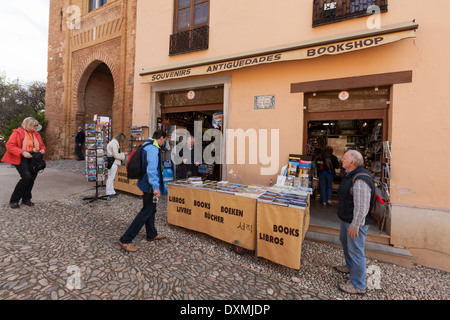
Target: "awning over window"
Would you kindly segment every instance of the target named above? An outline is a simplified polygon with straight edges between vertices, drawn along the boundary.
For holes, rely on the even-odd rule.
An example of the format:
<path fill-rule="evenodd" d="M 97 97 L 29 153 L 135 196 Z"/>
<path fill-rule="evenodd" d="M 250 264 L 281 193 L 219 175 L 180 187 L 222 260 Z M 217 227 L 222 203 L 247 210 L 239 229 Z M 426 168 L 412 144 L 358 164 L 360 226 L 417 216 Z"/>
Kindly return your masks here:
<path fill-rule="evenodd" d="M 327 55 L 335 55 L 379 46 L 395 42 L 403 39 L 415 37 L 415 32 L 419 25 L 413 22 L 410 22 L 374 30 L 367 30 L 303 42 L 286 46 L 282 46 L 273 48 L 213 59 L 204 60 L 169 66 L 144 70 L 140 74 L 142 77 L 142 83 L 150 83 L 167 80 L 172 80 L 186 77 L 211 74 L 264 64 L 271 63 L 315 58 Z"/>

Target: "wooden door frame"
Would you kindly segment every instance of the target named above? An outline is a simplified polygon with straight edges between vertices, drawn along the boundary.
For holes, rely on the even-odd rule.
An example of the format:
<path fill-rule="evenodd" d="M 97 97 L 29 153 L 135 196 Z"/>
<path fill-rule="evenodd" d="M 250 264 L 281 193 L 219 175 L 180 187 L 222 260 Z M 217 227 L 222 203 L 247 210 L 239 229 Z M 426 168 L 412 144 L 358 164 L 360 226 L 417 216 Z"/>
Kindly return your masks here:
<path fill-rule="evenodd" d="M 194 90 L 197 88 L 204 88 L 222 84 L 224 88 L 223 97 L 223 108 L 222 131 L 224 132 L 229 128 L 231 87 L 231 75 L 226 75 L 224 76 L 210 77 L 204 78 L 183 80 L 179 81 L 163 83 L 156 83 L 150 85 L 149 128 L 150 132 L 152 132 L 152 128 L 157 128 L 157 116 L 161 111 L 159 100 L 159 93 L 169 91 Z M 222 180 L 228 181 L 228 165 L 226 161 L 228 156 L 229 142 L 225 133 L 222 138 L 221 171 Z"/>

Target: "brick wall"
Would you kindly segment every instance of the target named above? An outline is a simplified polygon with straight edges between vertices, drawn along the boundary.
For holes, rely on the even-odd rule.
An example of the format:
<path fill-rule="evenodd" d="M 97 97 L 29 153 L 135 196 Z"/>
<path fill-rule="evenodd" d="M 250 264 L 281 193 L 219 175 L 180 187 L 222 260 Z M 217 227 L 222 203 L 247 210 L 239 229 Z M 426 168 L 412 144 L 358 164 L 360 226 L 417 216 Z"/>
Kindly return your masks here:
<path fill-rule="evenodd" d="M 85 112 L 84 123 L 91 121 L 95 115 L 101 115 L 111 117 L 113 116 L 112 109 L 114 97 L 114 82 L 110 71 L 106 64 L 100 64 L 94 71 L 88 81 L 85 91 L 84 100 Z"/>
<path fill-rule="evenodd" d="M 64 122 L 62 108 L 65 93 L 64 60 L 66 55 L 65 48 L 65 43 L 66 37 L 65 33 L 62 29 L 62 17 L 63 9 L 67 4 L 68 1 L 60 0 L 51 0 L 49 10 L 49 28 L 48 51 L 48 71 L 46 97 L 46 118 L 48 121 L 48 126 L 46 130 L 46 144 L 48 147 L 47 158 L 60 158 L 63 123 Z"/>
<path fill-rule="evenodd" d="M 46 134 L 48 148 L 47 159 L 60 159 L 75 158 L 74 143 L 77 127 L 92 119 L 93 115 L 111 116 L 113 121 L 113 133 L 122 132 L 128 134 L 131 125 L 134 67 L 136 10 L 136 0 L 113 0 L 97 10 L 87 12 L 87 0 L 50 0 L 48 71 L 48 78 L 46 98 L 46 117 L 49 122 Z M 82 15 L 79 29 L 68 29 L 67 20 L 73 18 L 73 11 L 68 13 L 67 8 L 74 4 L 78 6 Z"/>

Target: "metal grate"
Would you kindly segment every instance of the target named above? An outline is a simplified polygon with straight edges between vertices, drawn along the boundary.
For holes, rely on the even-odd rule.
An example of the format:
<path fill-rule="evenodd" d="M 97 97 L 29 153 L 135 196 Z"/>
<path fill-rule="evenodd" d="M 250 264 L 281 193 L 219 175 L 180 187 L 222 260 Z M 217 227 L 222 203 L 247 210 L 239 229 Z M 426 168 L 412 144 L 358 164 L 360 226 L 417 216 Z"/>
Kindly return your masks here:
<path fill-rule="evenodd" d="M 170 36 L 170 42 L 169 55 L 173 55 L 190 52 L 208 49 L 209 39 L 209 27 L 207 26 L 194 29 L 177 33 Z"/>
<path fill-rule="evenodd" d="M 388 0 L 313 0 L 313 27 L 337 22 L 349 19 L 371 15 L 372 11 L 368 13 L 367 10 L 370 6 L 376 5 L 380 10 L 380 12 L 388 12 Z"/>

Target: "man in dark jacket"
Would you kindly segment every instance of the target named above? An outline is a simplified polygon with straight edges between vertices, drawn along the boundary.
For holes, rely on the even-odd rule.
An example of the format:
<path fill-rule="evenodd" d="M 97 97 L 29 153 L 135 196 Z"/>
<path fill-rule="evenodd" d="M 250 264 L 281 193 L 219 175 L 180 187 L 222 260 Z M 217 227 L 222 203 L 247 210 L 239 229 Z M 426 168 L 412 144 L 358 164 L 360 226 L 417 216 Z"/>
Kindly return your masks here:
<path fill-rule="evenodd" d="M 79 162 L 80 161 L 84 160 L 84 156 L 82 152 L 82 149 L 85 142 L 85 135 L 82 127 L 78 127 L 78 131 L 76 136 L 75 139 L 75 151 L 78 157 Z"/>
<path fill-rule="evenodd" d="M 343 246 L 344 255 L 346 264 L 342 266 L 335 267 L 339 272 L 350 273 L 350 279 L 348 283 L 340 284 L 339 289 L 345 292 L 353 294 L 364 294 L 366 289 L 366 265 L 364 247 L 368 229 L 373 220 L 368 213 L 374 196 L 375 187 L 371 178 L 366 176 L 358 176 L 353 185 L 353 178 L 360 173 L 369 173 L 364 167 L 364 160 L 361 154 L 355 150 L 348 150 L 341 159 L 343 168 L 347 171 L 343 177 L 338 192 L 339 203 L 338 208 L 338 215 L 341 221 L 340 232 L 340 240 Z"/>

